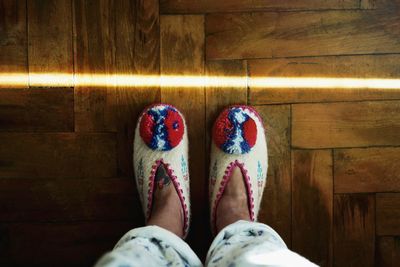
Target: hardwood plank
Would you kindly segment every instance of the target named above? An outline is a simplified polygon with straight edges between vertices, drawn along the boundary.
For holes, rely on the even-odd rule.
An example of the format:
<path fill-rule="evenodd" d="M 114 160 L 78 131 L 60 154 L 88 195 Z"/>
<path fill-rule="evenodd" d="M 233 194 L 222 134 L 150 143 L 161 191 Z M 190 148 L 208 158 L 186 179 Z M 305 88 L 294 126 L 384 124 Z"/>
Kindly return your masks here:
<path fill-rule="evenodd" d="M 7 222 L 20 221 L 29 222 L 50 222 L 83 221 L 102 220 L 106 221 L 115 220 L 134 220 L 139 222 L 143 222 L 141 208 L 139 202 L 135 201 L 134 180 L 123 177 L 121 178 L 69 179 L 59 178 L 46 178 L 42 179 L 34 178 L 14 179 L 16 178 L 4 178 L 0 179 L 0 199 L 1 205 L 0 222 Z"/>
<path fill-rule="evenodd" d="M 115 39 L 116 51 L 116 62 L 115 71 L 118 74 L 133 75 L 155 75 L 159 74 L 159 66 L 160 62 L 159 51 L 159 20 L 158 1 L 154 0 L 150 1 L 134 1 L 124 0 L 115 2 L 115 7 L 118 18 L 116 21 L 116 35 Z M 134 132 L 138 116 L 145 107 L 151 103 L 160 102 L 160 87 L 145 88 L 133 87 L 125 87 L 119 86 L 112 92 L 115 96 L 115 104 L 117 139 L 118 169 L 118 175 L 133 177 L 132 161 Z"/>
<path fill-rule="evenodd" d="M 87 222 L 65 223 L 22 223 L 12 224 L 4 223 L 0 224 L 0 263 L 3 266 L 91 266 L 95 263 L 102 254 L 112 249 L 115 244 L 122 236 L 126 232 L 137 225 L 128 221 L 122 222 L 116 221 L 114 222 Z"/>
<path fill-rule="evenodd" d="M 13 1 L 5 0 L 1 0 L 0 3 L 0 73 L 17 73 L 21 75 L 18 84 L 0 85 L 0 87 L 15 87 L 28 88 L 27 41 L 26 37 L 27 33 L 26 24 L 27 26 L 26 5 L 26 0 L 17 0 Z"/>
<path fill-rule="evenodd" d="M 312 56 L 389 53 L 400 53 L 398 38 L 400 30 L 397 10 L 373 11 L 335 11 L 313 12 L 287 12 L 281 13 L 273 12 L 218 14 L 211 14 L 206 16 L 206 53 L 207 59 L 237 59 Z"/>
<path fill-rule="evenodd" d="M 206 79 L 211 76 L 212 77 L 243 77 L 240 86 L 234 87 L 226 87 L 210 86 L 205 89 L 206 105 L 206 112 L 207 130 L 206 134 L 207 144 L 207 152 L 210 144 L 211 130 L 215 120 L 221 111 L 228 106 L 236 104 L 247 104 L 247 71 L 246 62 L 237 60 L 239 61 L 211 61 L 206 63 Z"/>
<path fill-rule="evenodd" d="M 73 5 L 73 11 L 74 23 L 73 27 L 74 35 L 74 55 L 75 75 L 79 81 L 79 74 L 98 74 L 103 75 L 107 79 L 112 79 L 115 67 L 115 23 L 114 2 L 107 0 L 96 1 L 94 0 L 74 0 Z M 114 88 L 110 87 L 92 87 L 78 84 L 75 88 L 75 130 L 79 132 L 102 131 L 115 131 L 115 116 L 113 106 L 115 99 Z"/>
<path fill-rule="evenodd" d="M 207 201 L 207 185 L 208 187 L 207 175 L 205 171 L 206 164 L 205 159 L 205 95 L 204 88 L 192 87 L 194 88 L 173 88 L 161 87 L 161 98 L 162 102 L 169 103 L 176 106 L 186 117 L 186 121 L 188 129 L 188 137 L 190 141 L 190 149 L 189 153 L 190 163 L 191 195 L 192 223 L 191 232 L 188 238 L 188 242 L 196 253 L 202 258 L 205 258 L 206 250 L 210 242 L 209 219 L 208 210 L 203 207 Z M 161 75 L 204 75 L 204 17 L 200 15 L 180 15 L 178 16 L 160 16 L 161 52 L 160 56 L 161 64 Z"/>
<path fill-rule="evenodd" d="M 378 102 L 335 103 L 315 104 L 294 104 L 292 111 L 292 146 L 304 148 L 360 147 L 384 145 L 400 145 L 400 101 L 380 101 Z"/>
<path fill-rule="evenodd" d="M 73 68 L 72 27 L 71 0 L 30 0 L 28 3 L 28 58 L 30 78 L 30 85 L 41 86 L 46 86 L 46 81 L 39 81 L 30 75 L 33 73 L 62 73 L 69 76 L 69 84 L 65 84 L 65 81 L 60 81 L 61 86 L 73 86 Z"/>
<path fill-rule="evenodd" d="M 290 248 L 291 244 L 291 165 L 290 142 L 290 105 L 271 105 L 269 106 L 257 106 L 256 108 L 263 120 L 266 134 L 268 149 L 268 160 L 269 164 L 267 176 L 267 181 L 262 200 L 259 216 L 259 221 L 267 224 L 276 230 Z"/>
<path fill-rule="evenodd" d="M 24 177 L 37 178 L 60 177 L 58 178 L 88 177 L 99 178 L 116 176 L 116 147 L 114 134 L 104 133 L 0 133 L 0 139 L 3 143 L 0 147 L 0 178 L 22 178 Z"/>
<path fill-rule="evenodd" d="M 397 266 L 400 261 L 400 237 L 398 236 L 383 236 L 377 238 L 377 251 L 376 266 L 385 267 L 393 267 Z"/>
<path fill-rule="evenodd" d="M 382 193 L 376 195 L 376 205 L 377 209 L 376 213 L 377 235 L 400 235 L 400 193 Z"/>
<path fill-rule="evenodd" d="M 161 0 L 160 5 L 161 13 L 200 13 L 223 12 L 249 11 L 278 10 L 308 10 L 331 9 L 355 9 L 359 7 L 359 1 L 351 0 L 340 1 L 336 0 L 320 1 L 288 0 L 290 1 L 241 0 L 220 1 L 204 0 L 193 1 L 187 0 L 173 1 L 175 0 Z"/>
<path fill-rule="evenodd" d="M 355 195 L 334 195 L 334 227 L 333 231 L 334 237 L 334 243 L 333 247 L 334 255 L 334 266 L 374 266 L 375 244 L 375 197 L 371 194 L 359 194 Z"/>
<path fill-rule="evenodd" d="M 335 184 L 335 193 L 351 193 L 374 192 L 387 192 L 400 191 L 400 168 L 398 164 L 400 160 L 400 148 L 376 148 L 358 149 L 355 148 L 351 149 L 341 149 L 335 150 L 334 162 Z"/>
<path fill-rule="evenodd" d="M 74 131 L 73 88 L 36 88 L 34 89 L 25 89 L 21 90 L 9 89 L 4 89 L 0 90 L 0 131 L 12 131 L 16 132 L 25 131 Z"/>
<path fill-rule="evenodd" d="M 312 102 L 329 102 L 359 100 L 369 100 L 400 99 L 400 90 L 392 89 L 340 88 L 334 88 L 330 89 L 324 88 L 262 88 L 253 86 L 251 78 L 262 77 L 301 77 L 318 78 L 323 77 L 346 78 L 363 78 L 396 79 L 400 77 L 400 70 L 398 67 L 400 60 L 400 55 L 362 55 L 358 56 L 337 56 L 305 58 L 291 58 L 248 60 L 250 81 L 249 82 L 249 100 L 251 104 L 289 103 Z"/>
<path fill-rule="evenodd" d="M 333 207 L 333 194 L 332 155 L 331 150 L 292 150 L 292 249 L 313 262 L 320 266 L 332 266 L 332 229 Z"/>

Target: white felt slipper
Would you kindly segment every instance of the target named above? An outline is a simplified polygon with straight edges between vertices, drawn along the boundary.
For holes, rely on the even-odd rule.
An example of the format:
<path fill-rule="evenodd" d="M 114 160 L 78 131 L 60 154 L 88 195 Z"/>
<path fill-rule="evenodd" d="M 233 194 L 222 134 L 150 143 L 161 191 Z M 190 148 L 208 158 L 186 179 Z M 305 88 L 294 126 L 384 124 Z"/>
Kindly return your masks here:
<path fill-rule="evenodd" d="M 134 141 L 134 153 L 133 157 L 136 182 L 146 221 L 148 220 L 151 214 L 153 194 L 155 187 L 155 176 L 158 168 L 162 163 L 172 181 L 181 202 L 184 218 L 183 234 L 186 238 L 189 229 L 190 217 L 190 190 L 188 166 L 188 143 L 186 123 L 182 114 L 175 107 L 165 104 L 155 104 L 145 109 L 139 119 L 136 127 Z"/>
<path fill-rule="evenodd" d="M 212 135 L 209 189 L 210 197 L 211 226 L 215 234 L 216 228 L 216 211 L 220 200 L 235 166 L 239 167 L 244 178 L 247 194 L 249 212 L 251 221 L 256 221 L 265 184 L 268 165 L 267 148 L 263 124 L 259 114 L 252 107 L 241 105 L 237 105 L 226 108 L 218 117 L 214 124 Z"/>

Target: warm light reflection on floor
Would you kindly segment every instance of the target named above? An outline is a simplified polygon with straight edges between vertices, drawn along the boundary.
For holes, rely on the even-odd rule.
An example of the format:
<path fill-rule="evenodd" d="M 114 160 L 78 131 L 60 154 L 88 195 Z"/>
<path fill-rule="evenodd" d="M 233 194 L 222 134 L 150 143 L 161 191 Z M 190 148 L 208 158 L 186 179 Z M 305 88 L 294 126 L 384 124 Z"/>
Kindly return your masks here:
<path fill-rule="evenodd" d="M 350 78 L 290 77 L 251 77 L 201 76 L 175 75 L 139 75 L 117 74 L 108 75 L 100 74 L 74 74 L 76 75 L 61 73 L 30 73 L 29 75 L 18 73 L 0 73 L 0 87 L 16 87 L 33 86 L 56 87 L 68 87 L 72 86 L 93 87 L 183 87 L 235 87 L 242 88 L 248 86 L 252 88 L 335 88 L 396 89 L 400 89 L 400 79 L 358 78 Z"/>

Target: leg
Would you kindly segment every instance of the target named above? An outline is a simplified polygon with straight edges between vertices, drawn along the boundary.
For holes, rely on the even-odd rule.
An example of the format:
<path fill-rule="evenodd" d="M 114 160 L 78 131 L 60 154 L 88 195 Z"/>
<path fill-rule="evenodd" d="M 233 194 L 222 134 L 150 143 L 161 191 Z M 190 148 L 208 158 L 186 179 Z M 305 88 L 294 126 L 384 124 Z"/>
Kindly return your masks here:
<path fill-rule="evenodd" d="M 182 230 L 183 224 L 183 217 L 178 196 L 172 183 L 163 166 L 161 165 L 157 170 L 155 180 L 157 184 L 154 193 L 154 202 L 150 217 L 147 224 L 148 226 L 132 230 L 123 236 L 112 251 L 103 256 L 96 265 L 97 267 L 104 266 L 110 267 L 113 266 L 201 266 L 201 262 L 187 244 L 181 238 L 183 234 Z"/>

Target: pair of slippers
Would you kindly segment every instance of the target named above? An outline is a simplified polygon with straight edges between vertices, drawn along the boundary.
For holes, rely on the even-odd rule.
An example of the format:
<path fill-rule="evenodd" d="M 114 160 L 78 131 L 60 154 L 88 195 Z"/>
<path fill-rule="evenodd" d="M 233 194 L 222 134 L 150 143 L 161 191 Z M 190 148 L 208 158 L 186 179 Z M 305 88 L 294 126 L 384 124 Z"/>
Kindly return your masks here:
<path fill-rule="evenodd" d="M 211 155 L 209 183 L 211 226 L 215 233 L 216 212 L 218 205 L 235 167 L 240 168 L 246 187 L 250 220 L 256 221 L 266 180 L 267 166 L 267 148 L 263 124 L 259 114 L 251 107 L 243 105 L 235 105 L 227 108 L 221 112 L 214 124 L 212 134 Z M 183 233 L 185 238 L 188 234 L 190 222 L 190 185 L 188 163 L 188 146 L 187 127 L 184 117 L 180 111 L 172 105 L 164 104 L 155 104 L 145 109 L 139 118 L 135 132 L 134 143 L 134 168 L 137 186 L 146 220 L 148 220 L 151 214 L 156 172 L 158 168 L 162 164 L 173 184 L 179 197 L 184 215 Z"/>

